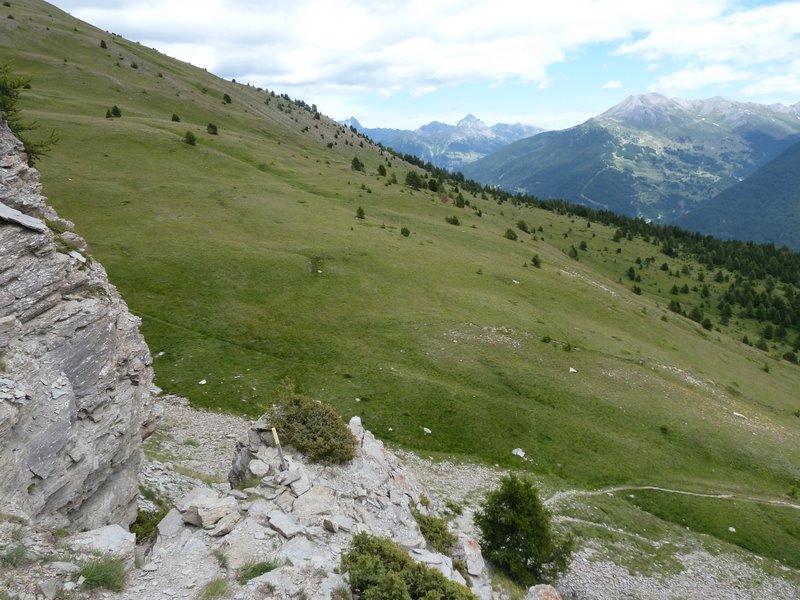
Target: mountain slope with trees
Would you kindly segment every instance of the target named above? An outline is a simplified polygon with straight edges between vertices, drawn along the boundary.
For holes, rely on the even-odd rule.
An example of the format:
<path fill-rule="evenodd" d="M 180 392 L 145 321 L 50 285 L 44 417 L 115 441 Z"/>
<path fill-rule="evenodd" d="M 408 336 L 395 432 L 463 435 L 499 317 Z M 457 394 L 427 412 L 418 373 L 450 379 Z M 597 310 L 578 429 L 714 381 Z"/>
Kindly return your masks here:
<path fill-rule="evenodd" d="M 0 50 L 31 83 L 20 100 L 22 118 L 57 131 L 60 141 L 40 162 L 45 193 L 61 215 L 73 221 L 136 315 L 152 351 L 158 386 L 189 398 L 194 406 L 255 416 L 264 412 L 287 377 L 303 394 L 332 404 L 346 418 L 357 414 L 384 442 L 432 456 L 482 462 L 534 473 L 550 489 L 648 485 L 701 493 L 732 493 L 793 503 L 800 483 L 800 406 L 797 401 L 798 255 L 771 247 L 731 243 L 561 202 L 514 196 L 425 164 L 413 156 L 400 157 L 323 115 L 324 110 L 279 92 L 228 81 L 77 20 L 41 1 L 13 2 L 13 19 L 0 19 Z M 648 520 L 623 497 L 597 500 L 605 512 L 574 515 L 597 524 L 580 526 L 586 538 L 604 538 L 609 520 L 636 536 L 686 535 L 679 514 L 692 508 L 664 492 L 647 498 L 648 511 L 670 516 L 674 523 Z M 767 505 L 760 519 L 737 527 L 752 530 L 756 553 L 800 565 L 800 544 L 791 537 L 764 540 L 756 535 L 778 509 Z M 726 546 L 737 541 L 695 519 L 691 525 Z M 609 140 L 607 127 L 582 130 L 601 146 Z M 714 502 L 718 519 L 734 513 L 721 498 Z M 529 462 L 511 453 L 523 448 Z"/>
<path fill-rule="evenodd" d="M 800 249 L 800 143 L 796 143 L 739 183 L 735 184 L 676 221 L 678 225 L 691 230 L 699 231 L 725 239 L 751 240 L 760 243 L 771 243 L 777 246 L 786 245 L 796 250 Z"/>
<path fill-rule="evenodd" d="M 633 216 L 640 216 L 660 222 L 670 223 L 748 175 L 800 139 L 800 103 L 789 107 L 739 103 L 720 98 L 693 101 L 666 98 L 657 93 L 630 97 L 597 117 L 573 128 L 551 132 L 517 142 L 465 167 L 463 172 L 470 178 L 514 192 L 521 192 L 543 197 L 556 197 Z"/>

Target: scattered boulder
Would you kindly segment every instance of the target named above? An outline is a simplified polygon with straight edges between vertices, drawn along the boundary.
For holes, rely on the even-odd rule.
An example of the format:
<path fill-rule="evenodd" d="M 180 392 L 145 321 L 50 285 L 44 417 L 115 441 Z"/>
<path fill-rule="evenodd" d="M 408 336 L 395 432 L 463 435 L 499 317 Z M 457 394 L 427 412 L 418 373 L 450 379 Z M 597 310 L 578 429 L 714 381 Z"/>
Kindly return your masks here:
<path fill-rule="evenodd" d="M 128 566 L 133 566 L 135 555 L 135 535 L 115 524 L 76 534 L 69 537 L 66 541 L 67 547 L 76 552 L 93 555 L 111 555 L 123 558 Z"/>
<path fill-rule="evenodd" d="M 561 597 L 555 588 L 549 585 L 540 584 L 529 588 L 528 592 L 524 600 L 561 600 Z"/>

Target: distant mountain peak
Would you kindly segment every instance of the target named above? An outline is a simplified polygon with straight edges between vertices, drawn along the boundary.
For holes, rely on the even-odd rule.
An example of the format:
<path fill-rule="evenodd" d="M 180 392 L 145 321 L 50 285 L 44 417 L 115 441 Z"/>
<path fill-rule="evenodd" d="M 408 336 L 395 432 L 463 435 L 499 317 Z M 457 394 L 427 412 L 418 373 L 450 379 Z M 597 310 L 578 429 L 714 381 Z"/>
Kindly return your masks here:
<path fill-rule="evenodd" d="M 359 121 L 358 121 L 356 117 L 352 116 L 340 122 L 346 127 L 353 127 L 360 132 L 363 128 Z"/>
<path fill-rule="evenodd" d="M 660 126 L 674 121 L 676 115 L 685 111 L 680 102 L 658 93 L 651 93 L 629 96 L 621 102 L 601 114 L 599 118 L 617 121 L 642 127 Z"/>
<path fill-rule="evenodd" d="M 463 128 L 486 129 L 487 127 L 484 122 L 479 119 L 472 114 L 468 114 L 457 123 L 456 128 Z"/>

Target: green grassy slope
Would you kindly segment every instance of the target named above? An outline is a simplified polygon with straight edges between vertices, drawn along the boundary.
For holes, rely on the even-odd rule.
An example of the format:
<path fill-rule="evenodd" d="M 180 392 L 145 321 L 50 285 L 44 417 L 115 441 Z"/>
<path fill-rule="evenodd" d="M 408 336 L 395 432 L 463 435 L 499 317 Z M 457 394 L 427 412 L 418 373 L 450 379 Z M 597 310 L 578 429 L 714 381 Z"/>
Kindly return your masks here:
<path fill-rule="evenodd" d="M 235 84 L 76 21 L 43 2 L 13 2 L 13 19 L 0 18 L 0 51 L 34 81 L 25 96 L 23 116 L 57 130 L 62 140 L 40 164 L 45 192 L 61 215 L 73 221 L 137 315 L 154 356 L 158 386 L 188 396 L 195 405 L 257 416 L 285 377 L 310 396 L 333 403 L 346 419 L 356 414 L 383 440 L 428 454 L 441 453 L 489 463 L 530 469 L 557 485 L 592 487 L 623 482 L 780 497 L 800 481 L 799 368 L 737 341 L 754 326 L 741 320 L 720 331 L 706 331 L 692 321 L 666 311 L 675 277 L 654 267 L 644 279 L 642 296 L 633 294 L 623 274 L 636 258 L 658 255 L 658 248 L 640 239 L 612 241 L 614 230 L 561 215 L 469 197 L 470 207 L 456 208 L 448 194 L 413 191 L 402 183 L 409 167 L 331 121 L 269 92 Z M 513 242 L 502 236 L 521 219 L 542 230 Z M 670 269 L 698 274 L 697 264 L 676 260 Z M 702 299 L 694 292 L 679 299 L 687 309 Z M 522 464 L 510 451 L 519 445 L 532 462 Z M 350 170 L 354 155 L 367 164 L 365 173 Z M 187 129 L 199 138 L 194 148 L 181 141 Z M 120 106 L 122 118 L 105 119 L 107 108 Z M 208 122 L 218 125 L 219 136 L 206 134 Z M 575 261 L 567 251 L 586 242 Z M 534 253 L 542 259 L 542 269 L 530 266 Z M 380 163 L 387 167 L 388 177 L 376 175 Z M 356 208 L 363 207 L 366 219 L 355 219 Z M 458 214 L 459 227 L 444 221 Z M 387 184 L 394 173 L 401 184 Z"/>

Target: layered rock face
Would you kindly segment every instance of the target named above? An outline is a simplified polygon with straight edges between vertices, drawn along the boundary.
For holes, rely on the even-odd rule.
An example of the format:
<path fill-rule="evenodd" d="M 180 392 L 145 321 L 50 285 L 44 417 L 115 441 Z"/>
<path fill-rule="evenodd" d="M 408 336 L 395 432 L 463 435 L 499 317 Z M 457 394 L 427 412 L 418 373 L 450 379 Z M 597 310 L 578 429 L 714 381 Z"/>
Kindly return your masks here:
<path fill-rule="evenodd" d="M 142 460 L 141 440 L 152 431 L 155 421 L 150 353 L 138 329 L 139 319 L 131 315 L 101 266 L 87 255 L 85 241 L 70 231 L 72 224 L 59 218 L 43 199 L 37 171 L 28 167 L 22 147 L 4 124 L 0 122 L 0 512 L 18 515 L 36 524 L 74 530 L 90 529 L 111 523 L 130 524 L 136 517 L 137 474 Z"/>

